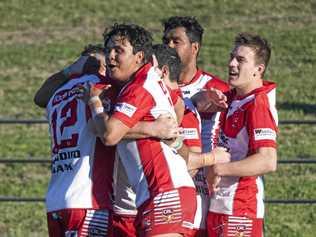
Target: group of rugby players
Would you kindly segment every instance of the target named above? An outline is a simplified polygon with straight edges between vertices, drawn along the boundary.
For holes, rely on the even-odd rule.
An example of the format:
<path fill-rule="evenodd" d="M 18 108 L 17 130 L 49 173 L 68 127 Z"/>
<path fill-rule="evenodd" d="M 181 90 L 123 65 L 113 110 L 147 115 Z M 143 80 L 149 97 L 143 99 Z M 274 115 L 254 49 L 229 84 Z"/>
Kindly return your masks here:
<path fill-rule="evenodd" d="M 202 44 L 203 29 L 194 17 L 173 16 L 164 22 L 163 43 L 154 45 L 151 34 L 143 27 L 133 24 L 115 24 L 104 32 L 104 46 L 88 45 L 76 62 L 49 77 L 37 92 L 34 99 L 37 105 L 46 109 L 51 134 L 52 174 L 46 197 L 48 229 L 50 237 L 99 236 L 188 236 L 263 236 L 263 220 L 264 212 L 262 175 L 275 170 L 277 157 L 276 153 L 277 113 L 275 106 L 275 83 L 263 80 L 270 56 L 270 47 L 266 40 L 255 34 L 241 33 L 236 36 L 228 62 L 228 83 L 197 67 L 197 60 Z"/>

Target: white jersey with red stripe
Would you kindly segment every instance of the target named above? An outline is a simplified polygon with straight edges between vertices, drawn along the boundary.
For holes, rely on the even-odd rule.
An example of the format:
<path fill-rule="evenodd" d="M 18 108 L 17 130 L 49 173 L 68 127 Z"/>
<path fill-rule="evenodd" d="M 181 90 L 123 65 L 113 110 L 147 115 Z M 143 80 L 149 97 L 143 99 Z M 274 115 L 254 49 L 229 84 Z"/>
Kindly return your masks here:
<path fill-rule="evenodd" d="M 264 81 L 263 86 L 242 97 L 236 96 L 235 90 L 231 90 L 228 94 L 228 102 L 229 106 L 228 110 L 221 115 L 221 127 L 219 145 L 228 148 L 231 155 L 232 162 L 244 159 L 248 156 L 254 154 L 259 147 L 276 147 L 276 139 L 278 119 L 275 103 L 275 95 L 276 85 L 271 82 Z M 212 194 L 211 200 L 210 211 L 229 215 L 240 216 L 246 216 L 250 218 L 263 218 L 264 214 L 263 191 L 263 182 L 261 176 L 243 177 L 228 176 L 221 178 L 219 185 L 219 191 Z"/>
<path fill-rule="evenodd" d="M 184 98 L 190 98 L 200 91 L 206 89 L 215 88 L 224 92 L 228 91 L 229 87 L 227 83 L 212 75 L 201 70 L 198 70 L 193 78 L 188 84 L 182 85 L 180 87 Z M 202 152 L 208 152 L 213 149 L 216 144 L 216 140 L 218 136 L 219 126 L 219 119 L 220 113 L 200 113 L 202 120 Z"/>
<path fill-rule="evenodd" d="M 186 164 L 183 158 L 177 154 L 177 152 L 156 138 L 148 138 L 134 140 L 132 139 L 119 141 L 118 147 L 118 152 L 127 173 L 128 178 L 136 194 L 136 206 L 138 207 L 148 199 L 153 197 L 159 193 L 181 187 L 194 187 L 193 181 L 187 171 Z M 129 127 L 133 127 L 138 121 L 151 121 L 158 118 L 162 114 L 171 114 L 175 119 L 176 116 L 169 92 L 164 83 L 155 70 L 150 64 L 146 64 L 137 72 L 133 80 L 126 85 L 121 91 L 114 109 L 113 117 L 119 120 Z"/>
<path fill-rule="evenodd" d="M 111 208 L 112 180 L 112 174 L 115 151 L 115 147 L 106 147 L 102 143 L 89 128 L 88 122 L 91 116 L 90 110 L 84 102 L 76 98 L 76 93 L 74 89 L 78 84 L 85 85 L 89 82 L 102 84 L 101 77 L 94 75 L 86 75 L 81 77 L 72 79 L 56 91 L 50 100 L 47 106 L 47 115 L 50 127 L 52 164 L 51 169 L 52 173 L 51 178 L 46 196 L 46 207 L 48 212 L 64 209 L 75 208 L 91 208 L 95 209 L 104 208 Z"/>

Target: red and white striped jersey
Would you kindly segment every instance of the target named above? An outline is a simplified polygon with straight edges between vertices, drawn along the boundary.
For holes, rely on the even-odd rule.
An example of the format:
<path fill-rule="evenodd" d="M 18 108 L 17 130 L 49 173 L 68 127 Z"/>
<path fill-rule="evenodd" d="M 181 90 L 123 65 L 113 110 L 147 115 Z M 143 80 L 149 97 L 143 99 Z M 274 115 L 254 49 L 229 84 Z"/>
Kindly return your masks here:
<path fill-rule="evenodd" d="M 195 146 L 196 147 L 202 147 L 201 136 L 201 121 L 200 116 L 198 112 L 189 98 L 183 98 L 185 107 L 183 118 L 181 122 L 180 126 L 182 129 L 182 135 L 184 139 L 183 141 L 186 146 L 191 147 Z"/>
<path fill-rule="evenodd" d="M 199 69 L 193 78 L 188 84 L 182 85 L 180 87 L 184 98 L 190 98 L 197 93 L 203 89 L 215 88 L 224 92 L 228 91 L 229 87 L 227 83 L 214 76 Z M 200 113 L 202 121 L 202 148 L 203 152 L 208 152 L 213 149 L 216 144 L 216 138 L 218 137 L 219 125 L 219 119 L 220 113 Z"/>
<path fill-rule="evenodd" d="M 136 206 L 138 207 L 145 202 L 148 198 L 172 189 L 182 187 L 194 187 L 193 181 L 187 171 L 185 161 L 171 148 L 156 138 L 121 140 L 117 146 L 118 152 L 128 176 L 130 182 L 136 194 Z M 157 118 L 162 114 L 168 113 L 176 118 L 176 116 L 169 92 L 164 83 L 155 70 L 150 64 L 146 64 L 137 72 L 133 80 L 126 85 L 121 91 L 114 109 L 113 117 L 119 120 L 129 127 L 133 127 L 138 121 L 151 121 Z"/>
<path fill-rule="evenodd" d="M 183 139 L 184 144 L 188 147 L 198 147 L 202 148 L 201 135 L 201 120 L 198 112 L 189 98 L 184 98 L 185 108 L 183 119 L 180 126 L 183 128 L 184 141 Z M 206 177 L 206 172 L 204 168 L 200 168 L 199 170 L 193 178 L 193 181 L 195 185 L 197 196 L 197 212 L 195 216 L 194 225 L 194 229 L 206 229 L 206 221 L 209 205 L 209 191 L 207 182 Z"/>
<path fill-rule="evenodd" d="M 232 162 L 244 159 L 248 156 L 254 154 L 259 147 L 276 147 L 276 141 L 278 118 L 275 103 L 275 94 L 276 86 L 273 82 L 264 81 L 263 86 L 242 97 L 236 96 L 236 91 L 232 90 L 227 93 L 229 107 L 227 111 L 222 113 L 221 118 L 221 128 L 219 141 L 219 145 L 228 148 L 231 155 Z M 261 176 L 245 177 L 238 177 L 229 176 L 222 177 L 219 186 L 220 190 L 212 194 L 210 208 L 209 210 L 213 212 L 237 216 L 245 216 L 251 218 L 263 218 L 264 214 L 263 191 L 263 184 Z"/>
<path fill-rule="evenodd" d="M 136 216 L 137 210 L 135 202 L 136 196 L 134 191 L 129 183 L 127 175 L 121 160 L 117 156 L 114 167 L 114 192 L 115 202 L 113 207 L 114 213 L 121 215 Z M 183 119 L 180 126 L 183 130 L 182 135 L 184 139 L 183 142 L 189 147 L 194 146 L 201 147 L 201 124 L 200 117 L 197 111 L 189 98 L 184 98 L 185 109 Z M 197 191 L 207 190 L 208 188 L 205 177 L 202 170 L 196 176 L 196 180 L 193 178 Z M 182 91 L 175 90 L 170 92 L 174 94 L 172 94 L 173 98 L 172 99 L 174 105 L 177 101 L 177 98 Z"/>
<path fill-rule="evenodd" d="M 75 98 L 76 94 L 74 89 L 78 84 L 85 85 L 89 82 L 104 84 L 106 79 L 93 75 L 86 75 L 81 77 L 72 79 L 56 91 L 50 100 L 46 108 L 51 138 L 51 153 L 52 159 L 51 174 L 51 178 L 46 196 L 46 207 L 48 212 L 64 209 L 73 208 L 111 208 L 112 182 L 112 174 L 115 152 L 115 147 L 110 147 L 104 146 L 100 139 L 96 137 L 89 127 L 89 121 L 91 114 L 89 108 L 83 101 Z"/>

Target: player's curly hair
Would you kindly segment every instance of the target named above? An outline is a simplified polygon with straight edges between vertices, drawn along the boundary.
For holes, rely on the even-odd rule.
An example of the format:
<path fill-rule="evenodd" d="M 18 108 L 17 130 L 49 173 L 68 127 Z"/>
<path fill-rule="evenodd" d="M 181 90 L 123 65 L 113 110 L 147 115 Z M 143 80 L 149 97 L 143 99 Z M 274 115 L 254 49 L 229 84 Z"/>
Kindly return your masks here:
<path fill-rule="evenodd" d="M 152 51 L 152 37 L 149 31 L 148 31 L 142 27 L 135 24 L 119 24 L 115 23 L 112 27 L 106 29 L 103 35 L 104 39 L 104 46 L 106 47 L 107 44 L 110 39 L 114 36 L 118 36 L 126 39 L 129 41 L 133 48 L 133 53 L 135 54 L 140 51 L 144 51 L 144 63 L 146 63 L 151 59 Z"/>
<path fill-rule="evenodd" d="M 181 66 L 182 67 L 180 58 L 177 52 L 174 48 L 170 48 L 168 45 L 162 44 L 155 44 L 157 45 L 153 45 L 153 53 L 156 57 L 158 62 L 158 69 L 159 67 L 161 69 L 164 65 L 168 66 L 170 75 L 170 80 L 173 81 L 178 81 L 181 70 Z"/>
<path fill-rule="evenodd" d="M 241 46 L 239 45 L 246 46 L 252 48 L 255 53 L 256 61 L 257 64 L 261 64 L 261 63 L 265 65 L 265 68 L 267 68 L 270 58 L 271 52 L 271 48 L 267 40 L 258 35 L 250 33 L 242 32 L 237 35 L 234 42 L 236 47 L 237 46 Z"/>
<path fill-rule="evenodd" d="M 168 43 L 167 40 L 166 36 L 170 30 L 174 29 L 178 27 L 184 27 L 187 35 L 191 43 L 196 42 L 198 42 L 200 46 L 202 43 L 202 39 L 204 30 L 195 17 L 191 16 L 173 16 L 164 21 L 163 20 L 164 32 L 163 39 L 162 39 L 164 43 Z"/>

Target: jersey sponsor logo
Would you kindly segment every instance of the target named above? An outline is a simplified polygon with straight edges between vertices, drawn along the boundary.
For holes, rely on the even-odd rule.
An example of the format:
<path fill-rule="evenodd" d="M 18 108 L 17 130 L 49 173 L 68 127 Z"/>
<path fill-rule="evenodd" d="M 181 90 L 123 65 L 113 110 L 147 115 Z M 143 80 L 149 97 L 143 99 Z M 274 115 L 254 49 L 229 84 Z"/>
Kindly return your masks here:
<path fill-rule="evenodd" d="M 136 107 L 130 104 L 124 102 L 122 103 L 117 103 L 115 106 L 115 111 L 121 112 L 122 113 L 128 116 L 128 117 L 132 117 L 133 115 L 136 111 Z"/>
<path fill-rule="evenodd" d="M 64 163 L 65 160 L 76 159 L 80 158 L 80 150 L 74 150 L 72 151 L 60 152 L 54 157 L 52 161 L 51 168 L 53 174 L 68 171 L 73 171 L 72 162 L 70 162 Z"/>
<path fill-rule="evenodd" d="M 81 82 L 80 84 L 76 84 L 76 85 L 69 89 L 63 90 L 57 93 L 56 94 L 53 99 L 52 104 L 54 106 L 65 100 L 67 100 L 67 99 L 76 95 L 80 93 L 77 89 L 76 91 L 75 88 L 79 85 L 83 85 Z"/>
<path fill-rule="evenodd" d="M 185 95 L 189 95 L 190 93 L 190 91 L 188 90 L 182 90 L 182 94 Z"/>
<path fill-rule="evenodd" d="M 229 216 L 228 218 L 227 229 L 228 235 L 226 236 L 239 237 L 250 237 L 252 232 L 252 220 L 245 217 Z"/>
<path fill-rule="evenodd" d="M 264 140 L 276 140 L 276 133 L 273 129 L 269 128 L 256 128 L 258 129 L 254 129 L 254 137 L 255 141 Z"/>
<path fill-rule="evenodd" d="M 197 139 L 199 138 L 198 134 L 198 130 L 195 128 L 183 128 L 182 133 L 182 137 L 183 135 L 184 139 Z"/>
<path fill-rule="evenodd" d="M 168 209 L 163 209 L 162 212 L 163 217 L 164 215 L 165 222 L 169 223 L 170 222 L 174 219 L 173 213 L 173 209 L 171 208 L 166 208 Z"/>

